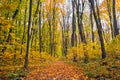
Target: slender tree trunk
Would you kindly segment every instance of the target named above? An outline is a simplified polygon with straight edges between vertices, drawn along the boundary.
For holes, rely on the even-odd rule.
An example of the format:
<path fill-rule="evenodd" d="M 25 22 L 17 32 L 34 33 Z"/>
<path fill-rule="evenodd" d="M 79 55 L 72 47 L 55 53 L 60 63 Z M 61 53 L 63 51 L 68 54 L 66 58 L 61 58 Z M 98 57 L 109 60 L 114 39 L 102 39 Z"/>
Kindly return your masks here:
<path fill-rule="evenodd" d="M 47 45 L 46 47 L 47 43 L 46 33 L 47 35 L 45 23 L 43 23 L 42 28 L 42 34 L 43 36 L 42 41 L 44 41 L 44 43 L 42 43 L 43 47 L 43 52 L 47 52 Z M 42 12 L 42 16 L 44 17 L 42 17 L 44 22 L 45 19 L 44 10 L 43 8 Z"/>
<path fill-rule="evenodd" d="M 102 59 L 106 58 L 106 53 L 105 49 L 103 36 L 102 29 L 101 21 L 99 7 L 98 9 L 98 4 L 97 0 L 96 1 L 97 12 L 98 18 L 98 27 L 97 25 L 98 29 L 99 39 L 100 39 L 102 52 Z"/>
<path fill-rule="evenodd" d="M 76 24 L 75 11 L 75 2 L 76 1 L 72 0 L 72 8 L 73 12 L 72 23 L 72 32 L 71 41 L 71 45 L 72 47 L 78 45 L 76 44 L 75 44 L 77 40 L 76 29 Z"/>
<path fill-rule="evenodd" d="M 40 4 L 41 6 L 41 0 L 39 0 L 37 1 L 37 5 L 34 15 L 33 19 L 34 21 L 37 16 L 39 10 L 39 6 L 41 9 Z"/>
<path fill-rule="evenodd" d="M 56 7 L 56 0 L 54 0 L 53 3 L 53 18 L 52 22 L 53 28 L 53 49 L 54 53 L 53 51 L 54 55 L 55 58 L 56 53 L 56 47 L 55 34 L 56 28 L 55 21 L 56 23 L 55 19 L 56 21 L 55 17 L 56 11 L 55 13 Z"/>
<path fill-rule="evenodd" d="M 113 2 L 112 10 L 113 8 L 113 20 L 114 32 L 114 36 L 116 37 L 119 33 L 119 31 L 117 25 L 116 12 L 116 0 L 113 0 L 112 4 Z"/>
<path fill-rule="evenodd" d="M 99 10 L 97 2 L 96 1 L 97 13 L 95 10 L 95 4 L 94 0 L 89 0 L 90 3 L 92 8 L 95 21 L 97 26 L 98 32 L 99 37 L 101 46 L 102 55 L 102 59 L 106 58 L 106 53 L 105 49 L 104 42 L 102 34 L 102 27 L 100 17 Z"/>
<path fill-rule="evenodd" d="M 85 36 L 83 24 L 83 13 L 85 6 L 85 0 L 76 0 L 76 6 L 77 16 L 77 20 L 79 32 L 80 38 L 82 43 L 87 44 L 87 42 Z M 86 51 L 84 46 L 83 45 L 84 55 L 84 62 L 87 63 L 88 63 L 88 53 Z"/>
<path fill-rule="evenodd" d="M 81 38 L 81 42 L 86 43 L 85 34 L 84 34 L 84 30 L 83 30 L 83 23 L 82 23 L 83 11 L 84 11 L 84 3 L 83 0 L 82 1 L 81 3 L 80 0 L 76 1 L 76 11 L 77 11 L 77 23 L 78 23 L 79 34 Z M 80 9 L 83 10 L 80 12 Z M 81 14 L 80 14 L 81 13 Z"/>
<path fill-rule="evenodd" d="M 41 10 L 42 4 L 40 0 L 40 5 L 39 18 L 39 51 L 41 54 L 42 50 L 42 32 L 41 19 Z"/>
<path fill-rule="evenodd" d="M 63 53 L 63 57 L 65 53 L 65 40 L 64 40 L 65 38 L 64 32 L 66 32 L 64 31 L 64 25 L 62 26 L 62 53 Z M 63 21 L 64 22 L 64 20 Z M 63 24 L 64 24 L 64 23 Z"/>
<path fill-rule="evenodd" d="M 27 4 L 28 0 L 26 0 L 25 12 L 24 17 L 24 28 L 23 32 L 22 41 L 21 45 L 25 44 L 24 43 L 25 36 L 26 28 L 26 18 L 27 14 L 26 16 L 27 10 Z M 21 46 L 20 54 L 22 54 L 23 50 Z"/>
<path fill-rule="evenodd" d="M 53 47 L 52 42 L 53 44 L 52 35 L 52 31 L 51 20 L 48 20 L 49 26 L 49 34 L 50 38 L 49 49 L 49 53 L 52 57 L 53 53 Z M 49 16 L 48 15 L 48 17 L 49 17 Z"/>
<path fill-rule="evenodd" d="M 93 24 L 93 20 L 92 13 L 93 15 L 92 11 L 92 7 L 90 5 L 90 15 L 91 27 L 91 31 L 92 37 L 91 35 L 92 39 L 91 37 L 92 42 L 94 42 L 94 37 Z"/>
<path fill-rule="evenodd" d="M 53 33 L 52 29 L 53 31 L 52 26 L 52 22 L 50 18 L 51 18 L 51 14 L 48 13 L 48 17 L 47 20 L 48 18 L 49 30 L 50 41 L 49 46 L 49 53 L 52 57 L 53 53 L 53 36 L 52 31 Z M 50 10 L 52 10 L 52 5 L 51 0 L 50 1 Z"/>
<path fill-rule="evenodd" d="M 22 1 L 23 0 L 19 0 L 19 3 L 16 10 L 15 11 L 12 17 L 14 20 L 19 12 L 20 6 L 20 5 Z"/>
<path fill-rule="evenodd" d="M 32 17 L 32 0 L 30 0 L 29 10 L 29 14 L 28 27 L 27 40 L 26 52 L 25 59 L 24 68 L 28 68 L 28 59 L 29 53 L 29 49 L 30 45 L 29 47 L 30 43 L 30 30 Z"/>
<path fill-rule="evenodd" d="M 111 30 L 111 35 L 113 39 L 114 35 L 112 20 L 112 12 L 111 11 L 110 0 L 107 0 L 107 9 L 109 17 Z"/>
<path fill-rule="evenodd" d="M 66 16 L 62 15 L 62 20 L 60 22 L 61 27 L 62 31 L 62 45 L 61 43 L 62 49 L 62 55 L 65 56 L 65 17 Z"/>
<path fill-rule="evenodd" d="M 67 56 L 69 45 L 69 17 L 71 16 L 67 16 L 67 23 L 65 27 L 66 28 L 65 31 L 66 32 L 65 39 L 65 56 Z M 76 45 L 77 45 L 77 44 L 76 43 Z"/>

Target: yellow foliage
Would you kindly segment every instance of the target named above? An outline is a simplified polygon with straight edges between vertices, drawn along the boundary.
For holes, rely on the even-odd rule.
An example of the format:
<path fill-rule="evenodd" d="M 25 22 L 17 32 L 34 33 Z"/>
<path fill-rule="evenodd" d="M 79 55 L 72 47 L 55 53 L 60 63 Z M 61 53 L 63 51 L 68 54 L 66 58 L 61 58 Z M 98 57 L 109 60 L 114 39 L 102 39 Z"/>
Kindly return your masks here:
<path fill-rule="evenodd" d="M 84 58 L 84 53 L 86 53 L 87 54 L 89 58 L 96 58 L 100 56 L 101 55 L 101 51 L 100 46 L 99 44 L 95 42 L 95 43 L 81 44 L 77 47 L 74 47 L 70 48 L 68 53 L 69 53 L 67 57 L 69 58 L 67 59 L 73 59 L 74 56 L 78 57 L 77 58 L 77 60 L 80 60 Z"/>
<path fill-rule="evenodd" d="M 3 59 L 7 60 L 10 59 L 12 60 L 14 55 L 15 54 L 7 52 L 3 54 Z"/>
<path fill-rule="evenodd" d="M 120 57 L 120 44 L 119 46 L 120 42 L 120 35 L 117 35 L 117 37 L 113 39 L 110 43 L 106 43 L 106 50 L 109 57 L 117 57 L 115 56 Z"/>

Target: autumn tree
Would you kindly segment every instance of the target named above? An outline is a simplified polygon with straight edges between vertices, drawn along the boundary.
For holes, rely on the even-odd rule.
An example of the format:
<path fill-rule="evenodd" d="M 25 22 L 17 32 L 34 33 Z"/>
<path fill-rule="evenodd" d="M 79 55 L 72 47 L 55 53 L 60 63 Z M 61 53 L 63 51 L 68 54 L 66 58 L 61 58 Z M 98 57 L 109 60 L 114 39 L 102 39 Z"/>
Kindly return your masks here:
<path fill-rule="evenodd" d="M 26 54 L 25 57 L 24 69 L 25 68 L 29 67 L 28 66 L 28 59 L 29 53 L 30 41 L 30 32 L 31 22 L 32 18 L 31 20 L 32 16 L 32 0 L 30 0 L 29 7 L 29 15 L 28 26 L 27 39 Z"/>
<path fill-rule="evenodd" d="M 66 15 L 62 14 L 62 19 L 61 17 L 60 23 L 62 31 L 62 42 L 61 47 L 62 45 L 62 55 L 65 56 L 67 55 L 67 45 L 68 47 L 67 41 L 68 43 L 67 38 L 66 40 L 68 33 L 67 35 L 67 31 L 68 27 L 66 30 L 66 25 L 67 27 L 66 23 L 67 19 L 66 20 Z"/>
<path fill-rule="evenodd" d="M 107 25 L 110 25 L 111 32 L 111 36 L 112 38 L 119 34 L 118 25 L 118 21 L 117 23 L 118 16 L 117 15 L 119 14 L 117 14 L 119 11 L 119 7 L 118 3 L 119 5 L 119 0 L 115 1 L 116 0 L 103 0 L 101 4 L 100 3 L 100 7 L 101 11 L 100 9 L 101 14 L 106 15 L 106 16 L 102 17 L 107 19 L 105 20 L 109 23 Z M 108 13 L 108 19 L 107 17 L 106 13 L 107 15 Z M 109 19 L 109 22 L 108 21 Z"/>
<path fill-rule="evenodd" d="M 91 28 L 92 40 L 91 38 L 92 42 L 96 41 L 94 39 L 94 35 L 93 26 L 94 28 L 93 23 L 94 25 L 93 18 L 93 14 L 92 10 L 91 5 L 89 5 L 90 9 L 90 16 Z"/>
<path fill-rule="evenodd" d="M 26 25 L 27 19 L 26 20 L 27 16 L 27 4 L 28 0 L 26 0 L 24 12 L 24 28 L 22 36 L 21 44 L 22 46 L 25 42 L 25 38 L 26 34 L 25 36 L 26 29 Z M 20 55 L 21 54 L 23 53 L 23 49 L 21 45 Z"/>
<path fill-rule="evenodd" d="M 72 33 L 71 40 L 71 44 L 73 47 L 77 45 L 77 41 L 76 28 L 76 18 L 75 14 L 76 16 L 75 11 L 75 0 L 72 0 L 72 11 L 73 9 L 72 14 Z"/>
<path fill-rule="evenodd" d="M 42 10 L 41 12 L 42 2 L 41 1 L 37 4 L 41 5 L 38 7 L 40 7 L 39 14 L 39 51 L 41 54 L 42 50 L 42 29 L 41 26 L 42 28 L 41 23 L 41 16 L 42 12 L 41 14 Z M 39 1 L 40 0 L 38 0 L 38 1 Z"/>
<path fill-rule="evenodd" d="M 113 9 L 113 20 L 114 32 L 114 36 L 116 37 L 119 33 L 119 31 L 117 26 L 116 13 L 116 0 L 113 0 L 112 11 Z"/>
<path fill-rule="evenodd" d="M 114 36 L 113 29 L 112 16 L 111 4 L 111 0 L 107 0 L 107 9 L 109 17 L 110 23 L 111 31 L 112 39 Z"/>
<path fill-rule="evenodd" d="M 98 6 L 98 2 L 93 0 L 89 0 L 89 2 L 90 2 L 93 13 L 95 21 L 97 26 L 99 38 L 101 46 L 102 56 L 103 59 L 106 58 L 106 53 L 104 44 L 104 40 L 102 34 L 102 28 L 101 21 L 100 14 Z M 95 7 L 95 5 L 96 5 L 96 6 Z"/>
<path fill-rule="evenodd" d="M 78 25 L 79 33 L 81 40 L 81 42 L 86 43 L 86 41 L 84 31 L 83 18 L 83 13 L 85 6 L 85 0 L 76 0 L 75 2 L 76 6 L 77 20 Z"/>

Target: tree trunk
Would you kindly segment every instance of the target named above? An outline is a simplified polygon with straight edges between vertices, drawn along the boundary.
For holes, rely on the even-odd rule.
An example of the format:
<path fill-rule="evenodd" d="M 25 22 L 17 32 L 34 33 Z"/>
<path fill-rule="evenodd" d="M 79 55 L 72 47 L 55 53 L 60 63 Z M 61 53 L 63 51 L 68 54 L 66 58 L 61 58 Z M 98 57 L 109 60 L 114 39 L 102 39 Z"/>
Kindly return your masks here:
<path fill-rule="evenodd" d="M 31 20 L 32 16 L 32 0 L 30 0 L 29 10 L 29 14 L 28 27 L 27 40 L 26 53 L 25 57 L 24 68 L 28 68 L 28 61 L 29 51 L 30 39 L 30 32 L 31 22 L 32 18 Z"/>
<path fill-rule="evenodd" d="M 110 0 L 107 0 L 107 9 L 109 17 L 111 30 L 111 35 L 113 39 L 114 35 L 112 20 L 112 13 L 111 15 L 112 12 L 111 11 Z"/>
<path fill-rule="evenodd" d="M 27 10 L 27 2 L 29 1 L 26 0 L 25 12 L 24 17 L 24 28 L 23 32 L 22 41 L 21 45 L 23 45 L 24 43 L 25 36 L 26 28 L 26 18 L 27 14 L 26 16 Z M 21 55 L 23 51 L 22 46 L 21 47 L 20 53 Z"/>
<path fill-rule="evenodd" d="M 93 43 L 94 41 L 94 37 L 93 24 L 93 20 L 92 13 L 93 15 L 92 8 L 90 5 L 90 15 L 91 27 L 91 39 Z"/>
<path fill-rule="evenodd" d="M 118 31 L 117 25 L 116 12 L 116 0 L 113 0 L 112 4 L 113 2 L 112 10 L 113 8 L 113 22 L 114 30 L 114 34 L 115 38 L 119 33 L 119 29 Z"/>
<path fill-rule="evenodd" d="M 100 17 L 99 10 L 97 2 L 96 3 L 97 11 L 95 11 L 95 4 L 94 0 L 89 0 L 90 3 L 92 8 L 95 21 L 97 26 L 98 32 L 99 37 L 101 46 L 102 55 L 102 59 L 106 58 L 106 53 L 104 45 L 104 42 L 102 34 L 102 28 L 101 21 Z"/>
<path fill-rule="evenodd" d="M 77 40 L 76 31 L 76 24 L 75 11 L 75 2 L 76 1 L 72 0 L 72 8 L 73 12 L 72 23 L 72 32 L 71 41 L 71 45 L 72 47 L 78 45 L 76 44 L 75 44 Z"/>
<path fill-rule="evenodd" d="M 79 34 L 81 38 L 81 42 L 86 43 L 85 35 L 84 32 L 82 20 L 84 8 L 84 4 L 83 0 L 82 1 L 81 3 L 80 0 L 79 0 L 77 1 L 76 2 L 76 6 L 77 16 L 77 20 L 79 32 Z M 81 9 L 81 13 L 80 11 Z"/>
<path fill-rule="evenodd" d="M 39 51 L 41 54 L 42 50 L 42 33 L 41 20 L 41 9 L 42 5 L 40 0 L 40 5 L 39 18 Z"/>
<path fill-rule="evenodd" d="M 55 26 L 56 21 L 55 17 L 56 13 L 55 9 L 56 11 L 56 0 L 53 0 L 53 15 L 52 13 L 53 17 L 52 23 L 53 27 L 53 48 L 54 58 L 56 54 L 56 44 L 55 37 L 56 25 Z"/>
<path fill-rule="evenodd" d="M 23 0 L 19 0 L 19 3 L 16 10 L 15 11 L 12 17 L 14 20 L 19 12 L 20 5 L 22 1 Z"/>

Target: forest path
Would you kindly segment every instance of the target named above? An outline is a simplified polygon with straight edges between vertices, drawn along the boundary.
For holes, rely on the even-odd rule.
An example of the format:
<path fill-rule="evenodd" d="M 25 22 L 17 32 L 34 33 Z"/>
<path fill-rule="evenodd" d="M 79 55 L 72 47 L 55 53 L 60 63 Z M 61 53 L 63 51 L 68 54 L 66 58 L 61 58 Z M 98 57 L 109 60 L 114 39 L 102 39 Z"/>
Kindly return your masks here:
<path fill-rule="evenodd" d="M 58 61 L 54 63 L 49 65 L 47 68 L 42 69 L 29 73 L 26 78 L 22 79 L 23 80 L 87 80 L 87 77 L 83 75 L 83 74 L 79 69 L 78 71 L 75 67 L 65 63 L 64 61 Z"/>

